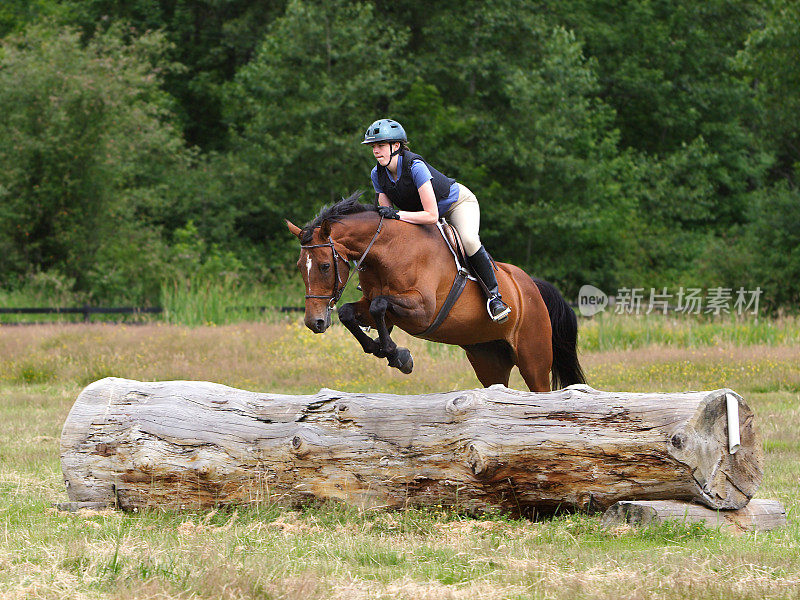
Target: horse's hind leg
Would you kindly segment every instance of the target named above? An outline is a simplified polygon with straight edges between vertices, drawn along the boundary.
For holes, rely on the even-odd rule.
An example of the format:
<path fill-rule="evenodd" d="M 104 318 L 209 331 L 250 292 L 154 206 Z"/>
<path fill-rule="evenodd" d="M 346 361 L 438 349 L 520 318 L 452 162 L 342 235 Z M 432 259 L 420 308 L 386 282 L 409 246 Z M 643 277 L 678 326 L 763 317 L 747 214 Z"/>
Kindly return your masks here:
<path fill-rule="evenodd" d="M 372 318 L 375 323 L 379 338 L 380 348 L 387 358 L 389 366 L 399 369 L 403 373 L 408 374 L 412 372 L 413 368 L 413 360 L 408 348 L 398 347 L 390 337 L 388 328 L 385 321 L 385 314 L 390 305 L 390 300 L 383 296 L 377 296 L 370 304 L 369 311 Z"/>
<path fill-rule="evenodd" d="M 467 356 L 481 384 L 485 387 L 495 384 L 501 384 L 507 386 L 509 382 L 510 372 L 514 364 L 513 357 L 509 346 L 504 340 L 497 340 L 492 342 L 463 346 Z"/>
<path fill-rule="evenodd" d="M 549 339 L 536 339 L 532 337 L 526 339 L 524 343 L 520 340 L 517 350 L 516 364 L 524 381 L 532 392 L 546 392 L 551 390 L 550 375 L 553 357 L 551 344 Z"/>

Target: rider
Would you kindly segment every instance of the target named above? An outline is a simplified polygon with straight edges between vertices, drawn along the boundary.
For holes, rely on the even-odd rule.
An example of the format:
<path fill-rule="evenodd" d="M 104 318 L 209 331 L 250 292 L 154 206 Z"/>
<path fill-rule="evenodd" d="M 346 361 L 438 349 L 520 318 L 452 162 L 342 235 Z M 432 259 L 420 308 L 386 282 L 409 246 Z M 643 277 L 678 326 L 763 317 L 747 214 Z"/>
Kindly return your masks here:
<path fill-rule="evenodd" d="M 363 144 L 370 145 L 377 163 L 371 173 L 373 187 L 378 195 L 379 213 L 385 218 L 392 218 L 416 224 L 435 224 L 442 215 L 459 231 L 471 268 L 481 280 L 487 296 L 487 310 L 492 320 L 499 322 L 506 321 L 511 310 L 502 300 L 495 275 L 493 261 L 479 239 L 480 209 L 475 195 L 465 186 L 442 174 L 418 155 L 408 150 L 406 133 L 399 123 L 390 119 L 379 119 L 370 125 L 365 134 Z M 401 210 L 394 209 L 393 204 Z"/>

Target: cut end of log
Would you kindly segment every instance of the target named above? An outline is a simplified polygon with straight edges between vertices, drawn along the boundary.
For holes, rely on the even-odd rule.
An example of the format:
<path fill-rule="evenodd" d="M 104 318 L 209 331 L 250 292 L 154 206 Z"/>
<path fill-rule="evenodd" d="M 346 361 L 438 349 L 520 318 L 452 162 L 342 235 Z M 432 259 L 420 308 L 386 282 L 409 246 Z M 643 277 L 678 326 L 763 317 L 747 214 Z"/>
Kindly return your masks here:
<path fill-rule="evenodd" d="M 729 389 L 721 389 L 710 393 L 699 406 L 694 417 L 669 437 L 668 450 L 670 455 L 691 468 L 696 482 L 698 495 L 705 505 L 716 509 L 738 509 L 744 507 L 754 495 L 762 480 L 763 466 L 763 451 L 761 441 L 755 426 L 754 413 L 740 395 Z M 729 407 L 739 410 L 735 419 L 730 416 Z M 738 424 L 738 431 L 731 431 L 729 424 Z M 731 439 L 735 440 L 735 452 L 731 453 Z"/>

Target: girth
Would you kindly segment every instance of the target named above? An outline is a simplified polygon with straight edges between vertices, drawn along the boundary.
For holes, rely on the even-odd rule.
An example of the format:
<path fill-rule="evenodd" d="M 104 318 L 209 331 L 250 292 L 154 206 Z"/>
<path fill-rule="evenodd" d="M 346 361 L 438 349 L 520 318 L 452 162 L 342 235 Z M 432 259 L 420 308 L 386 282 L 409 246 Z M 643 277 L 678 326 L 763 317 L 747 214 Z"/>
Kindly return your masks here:
<path fill-rule="evenodd" d="M 437 226 L 454 259 L 456 268 L 456 274 L 453 284 L 447 297 L 428 328 L 416 336 L 425 337 L 433 334 L 446 319 L 451 309 L 459 298 L 465 287 L 468 279 L 476 280 L 464 265 L 468 264 L 458 231 L 443 218 L 437 222 Z"/>

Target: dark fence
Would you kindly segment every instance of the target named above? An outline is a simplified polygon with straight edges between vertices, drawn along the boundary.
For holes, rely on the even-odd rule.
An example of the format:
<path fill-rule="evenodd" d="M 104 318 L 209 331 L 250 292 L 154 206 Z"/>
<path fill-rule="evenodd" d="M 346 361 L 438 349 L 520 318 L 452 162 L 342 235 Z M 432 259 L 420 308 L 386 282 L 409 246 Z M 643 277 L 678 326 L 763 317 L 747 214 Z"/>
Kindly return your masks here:
<path fill-rule="evenodd" d="M 163 312 L 163 307 L 104 307 L 84 306 L 82 307 L 54 307 L 16 308 L 0 308 L 0 315 L 5 314 L 28 314 L 32 315 L 36 314 L 40 315 L 47 314 L 83 314 L 83 322 L 90 322 L 91 315 L 100 314 L 117 314 L 128 315 L 151 314 L 159 314 Z"/>
<path fill-rule="evenodd" d="M 304 312 L 306 307 L 300 306 L 232 306 L 225 309 L 225 310 L 230 312 L 239 311 L 246 311 L 263 312 L 272 311 L 285 313 L 298 312 Z"/>
<path fill-rule="evenodd" d="M 160 314 L 164 312 L 163 307 L 104 307 L 84 306 L 82 307 L 44 307 L 22 308 L 0 308 L 0 315 L 10 314 L 27 315 L 45 315 L 74 314 L 83 315 L 83 323 L 91 323 L 91 316 L 103 314 L 129 315 Z M 302 312 L 306 309 L 302 306 L 249 306 L 245 307 L 228 307 L 229 311 L 238 310 L 242 311 L 246 310 L 258 312 L 274 311 L 283 313 Z M 14 325 L 40 324 L 44 322 L 22 321 L 1 323 L 5 325 Z"/>
<path fill-rule="evenodd" d="M 84 306 L 82 307 L 45 307 L 23 308 L 0 308 L 0 315 L 9 314 L 43 315 L 48 314 L 78 314 L 83 315 L 83 322 L 90 323 L 92 315 L 107 314 L 127 315 L 158 314 L 163 313 L 163 307 L 104 307 Z M 250 310 L 258 312 L 274 311 L 283 313 L 302 312 L 306 309 L 302 306 L 250 306 L 246 307 L 230 307 L 226 310 Z M 11 325 L 38 324 L 31 322 L 9 322 L 4 325 Z M 579 308 L 577 303 L 568 303 L 575 309 Z M 576 314 L 581 317 L 581 313 L 576 310 Z"/>

